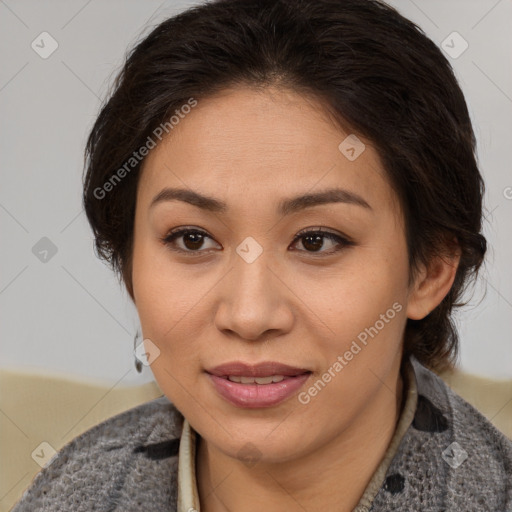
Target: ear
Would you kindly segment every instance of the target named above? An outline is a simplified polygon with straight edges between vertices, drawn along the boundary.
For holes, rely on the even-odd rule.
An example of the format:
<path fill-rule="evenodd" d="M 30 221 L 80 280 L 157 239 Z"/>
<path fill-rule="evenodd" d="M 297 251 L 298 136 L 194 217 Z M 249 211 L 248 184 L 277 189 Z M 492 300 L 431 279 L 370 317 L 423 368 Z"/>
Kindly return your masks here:
<path fill-rule="evenodd" d="M 453 284 L 460 259 L 460 248 L 457 243 L 450 253 L 433 257 L 427 266 L 423 264 L 417 273 L 414 283 L 411 288 L 407 306 L 407 317 L 414 320 L 420 320 L 425 317 L 441 303 L 444 298 L 449 292 Z"/>

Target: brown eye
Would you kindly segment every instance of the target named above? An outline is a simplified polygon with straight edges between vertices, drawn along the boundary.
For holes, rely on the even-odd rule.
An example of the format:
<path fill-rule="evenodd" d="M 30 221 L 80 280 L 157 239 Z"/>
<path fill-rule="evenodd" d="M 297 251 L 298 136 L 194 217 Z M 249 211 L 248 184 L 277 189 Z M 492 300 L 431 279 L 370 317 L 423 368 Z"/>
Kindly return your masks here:
<path fill-rule="evenodd" d="M 187 249 L 194 250 L 200 249 L 204 242 L 204 235 L 200 233 L 194 232 L 190 232 L 183 235 L 183 243 Z"/>
<path fill-rule="evenodd" d="M 173 250 L 184 252 L 205 252 L 199 250 L 203 248 L 206 239 L 214 240 L 203 231 L 195 229 L 183 228 L 173 232 L 172 232 L 163 239 L 163 242 Z M 182 239 L 181 244 L 181 248 L 177 242 L 180 238 Z"/>
<path fill-rule="evenodd" d="M 331 254 L 336 252 L 347 246 L 353 245 L 353 243 L 345 238 L 334 233 L 321 230 L 315 230 L 313 231 L 307 231 L 298 234 L 293 243 L 296 244 L 296 242 L 301 241 L 306 252 L 326 254 Z M 325 239 L 326 239 L 334 243 L 334 249 L 322 250 L 325 246 Z"/>

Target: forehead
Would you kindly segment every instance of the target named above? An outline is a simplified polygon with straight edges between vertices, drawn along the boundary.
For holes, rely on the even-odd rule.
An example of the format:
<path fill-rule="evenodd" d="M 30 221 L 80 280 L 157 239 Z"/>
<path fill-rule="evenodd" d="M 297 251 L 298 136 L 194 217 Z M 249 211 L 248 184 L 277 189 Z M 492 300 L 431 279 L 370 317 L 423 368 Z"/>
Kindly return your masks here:
<path fill-rule="evenodd" d="M 139 187 L 139 198 L 146 202 L 164 187 L 176 186 L 188 188 L 231 202 L 257 200 L 252 207 L 277 198 L 334 187 L 341 187 L 364 197 L 368 202 L 393 209 L 397 207 L 397 197 L 389 183 L 377 152 L 366 139 L 343 131 L 330 117 L 320 101 L 315 98 L 283 89 L 269 88 L 262 90 L 246 87 L 238 87 L 225 90 L 215 96 L 197 100 L 197 105 L 186 114 L 182 114 L 170 133 L 149 153 L 144 162 Z"/>

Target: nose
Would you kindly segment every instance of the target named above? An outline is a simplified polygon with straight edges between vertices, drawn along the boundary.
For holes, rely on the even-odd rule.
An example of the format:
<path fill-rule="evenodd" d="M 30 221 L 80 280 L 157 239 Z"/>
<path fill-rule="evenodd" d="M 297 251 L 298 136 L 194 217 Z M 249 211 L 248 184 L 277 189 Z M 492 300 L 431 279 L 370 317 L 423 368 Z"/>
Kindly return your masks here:
<path fill-rule="evenodd" d="M 234 266 L 221 282 L 220 297 L 215 317 L 216 327 L 227 335 L 247 341 L 266 341 L 290 331 L 293 325 L 294 317 L 292 306 L 292 298 L 293 294 L 287 286 L 276 265 L 267 258 L 265 251 L 257 258 L 250 263 L 237 255 L 234 259 Z"/>

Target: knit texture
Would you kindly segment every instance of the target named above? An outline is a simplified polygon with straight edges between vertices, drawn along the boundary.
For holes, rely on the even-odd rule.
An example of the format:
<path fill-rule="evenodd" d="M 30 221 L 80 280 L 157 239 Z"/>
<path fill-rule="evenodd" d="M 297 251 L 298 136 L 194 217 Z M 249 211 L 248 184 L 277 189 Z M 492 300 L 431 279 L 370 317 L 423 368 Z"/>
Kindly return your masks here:
<path fill-rule="evenodd" d="M 385 482 L 373 502 L 370 512 L 398 510 L 440 512 L 444 511 L 471 512 L 512 512 L 512 443 L 472 406 L 454 392 L 436 375 L 415 361 L 414 365 L 418 388 L 418 406 L 413 423 L 405 435 L 388 470 Z"/>
<path fill-rule="evenodd" d="M 415 416 L 390 465 L 383 484 L 369 508 L 359 507 L 358 512 L 422 511 L 429 512 L 512 512 L 512 442 L 474 408 L 454 392 L 436 375 L 412 359 L 418 390 L 418 404 Z M 82 434 L 66 445 L 36 477 L 12 512 L 67 512 L 71 511 L 126 512 L 139 511 L 156 512 L 177 511 L 177 493 L 178 453 L 183 417 L 166 398 L 162 397 L 148 402 L 107 420 Z"/>
<path fill-rule="evenodd" d="M 106 512 L 175 511 L 177 504 L 177 478 L 179 438 L 182 429 L 183 417 L 166 398 L 162 397 L 141 405 L 105 421 L 82 434 L 63 447 L 49 464 L 35 478 L 32 484 L 11 512 L 84 512 L 89 511 Z"/>

